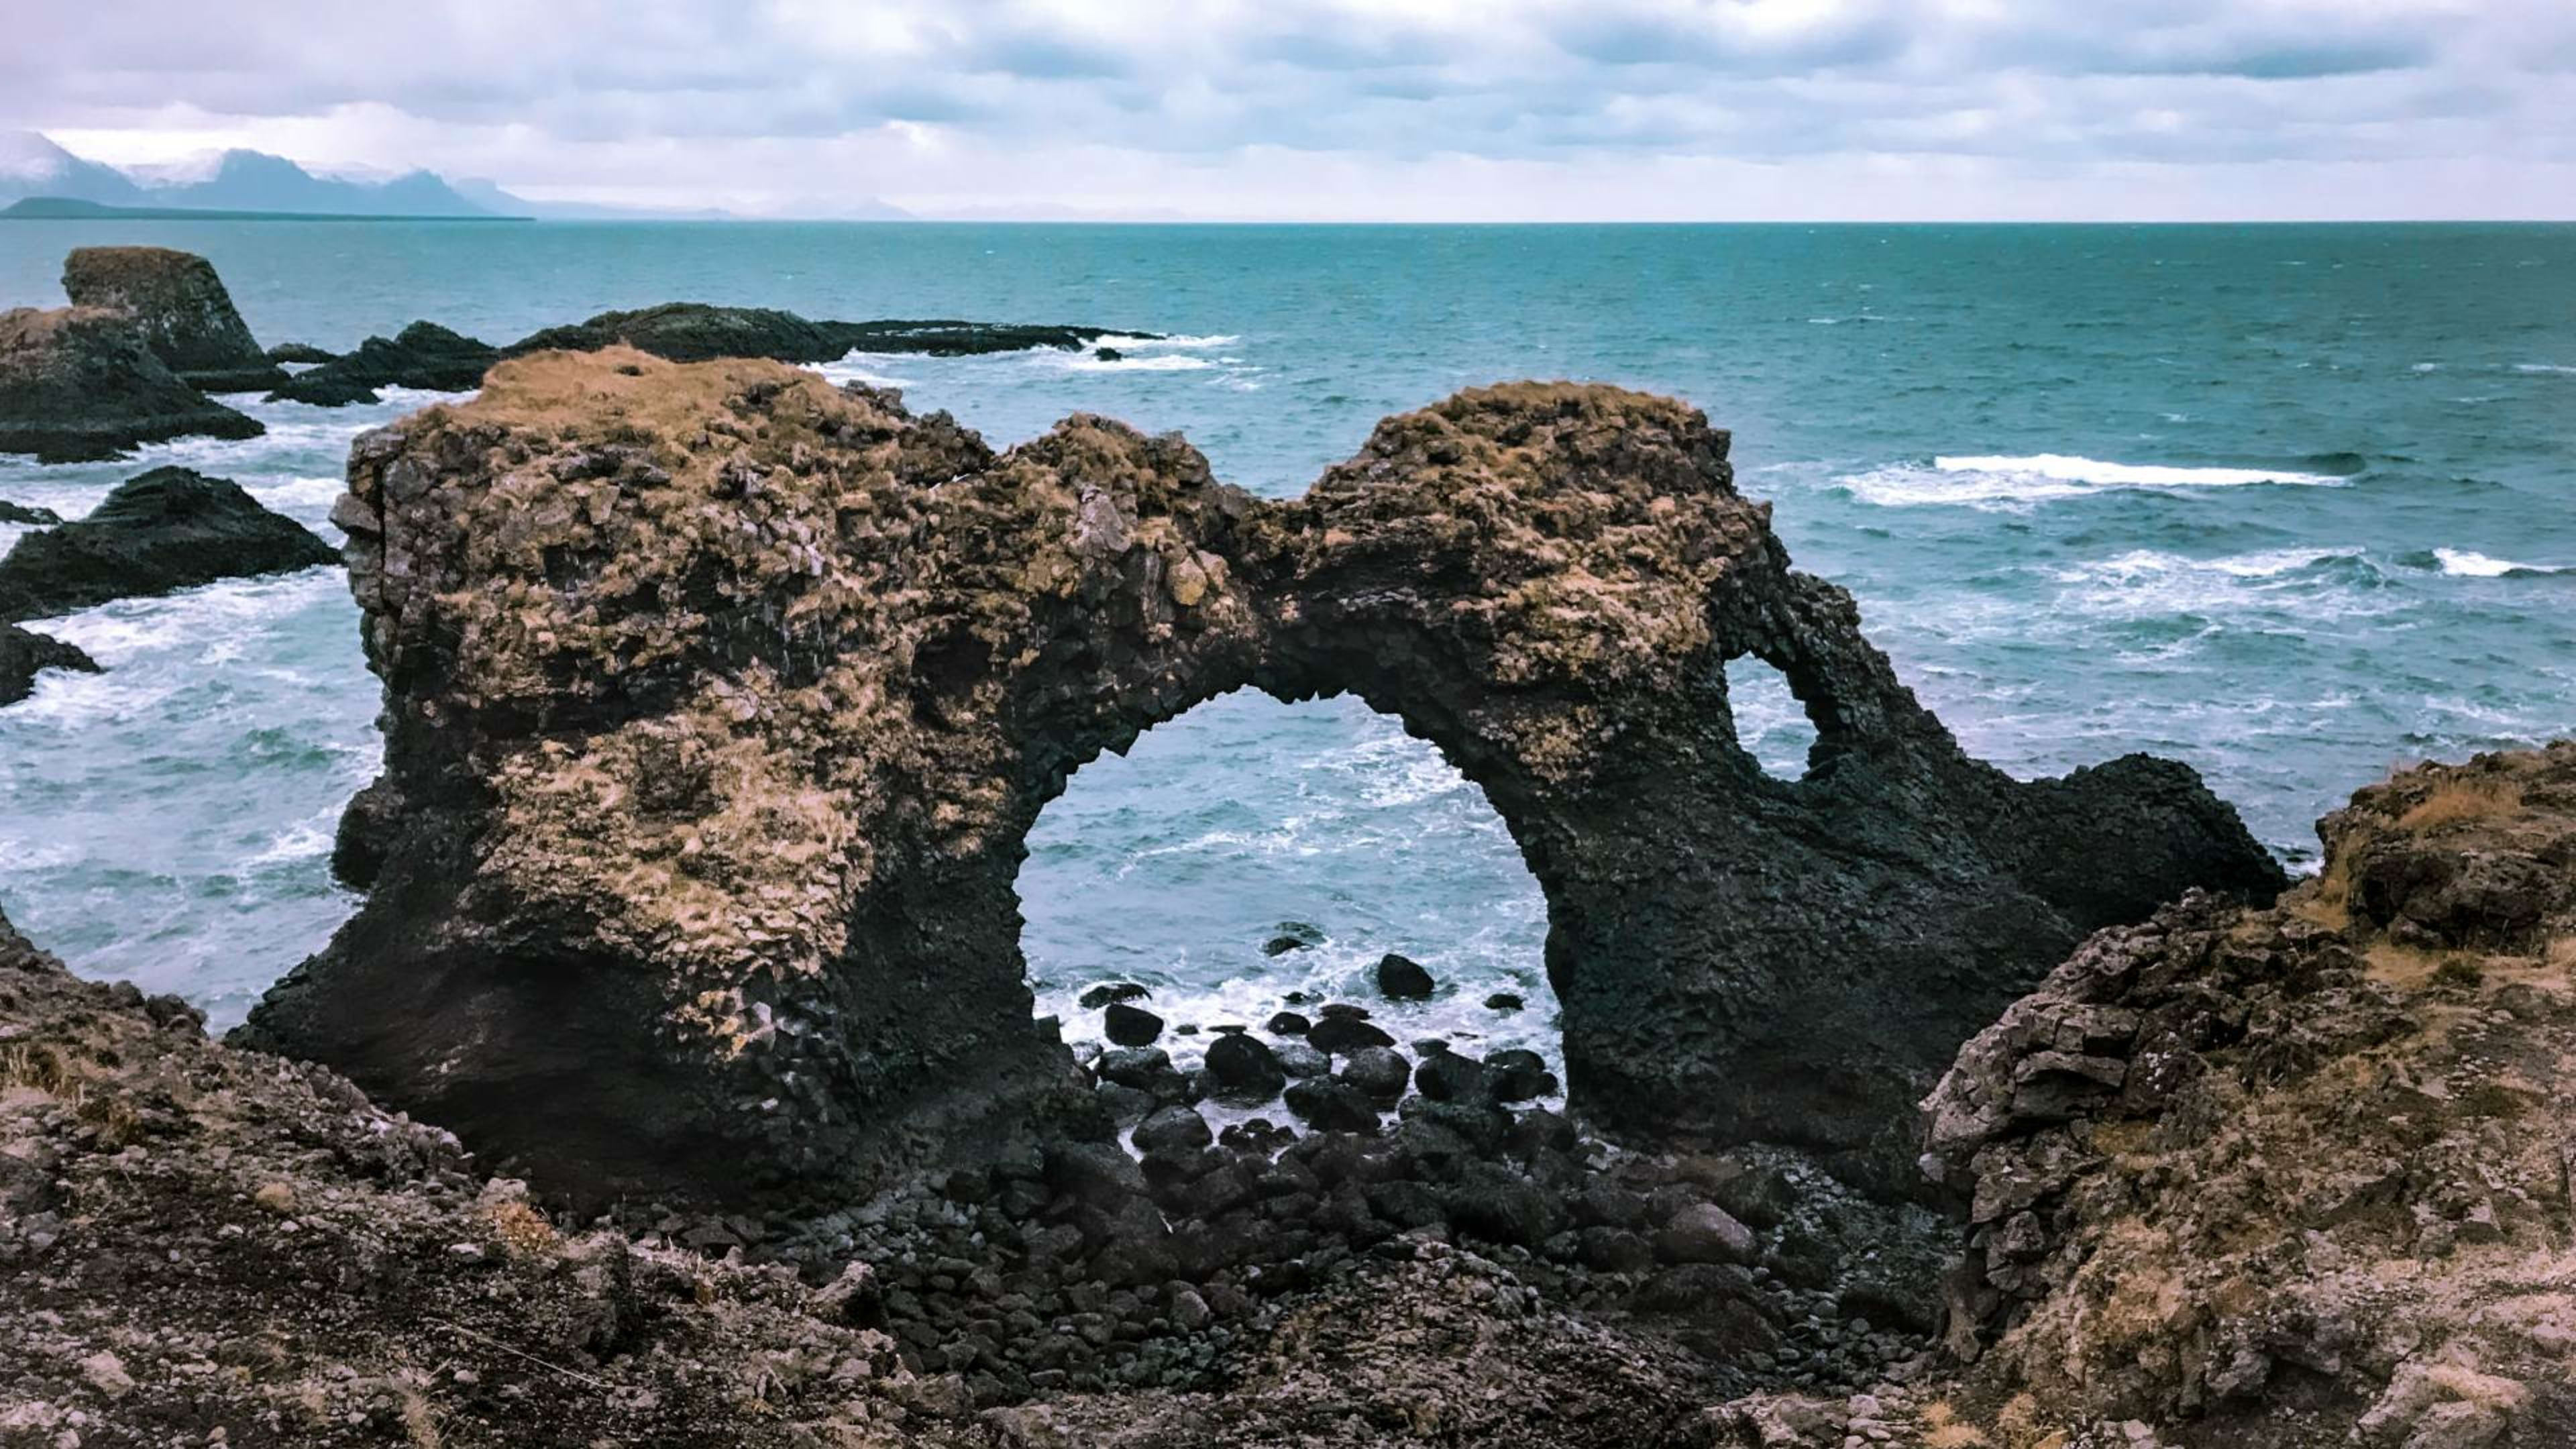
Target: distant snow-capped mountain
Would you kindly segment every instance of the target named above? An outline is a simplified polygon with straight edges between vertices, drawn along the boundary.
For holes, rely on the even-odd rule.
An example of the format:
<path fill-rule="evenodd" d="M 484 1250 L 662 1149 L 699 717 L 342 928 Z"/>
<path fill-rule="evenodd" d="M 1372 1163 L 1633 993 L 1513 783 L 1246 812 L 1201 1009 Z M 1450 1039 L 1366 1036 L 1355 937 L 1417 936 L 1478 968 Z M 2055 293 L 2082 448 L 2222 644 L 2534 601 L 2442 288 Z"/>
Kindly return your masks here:
<path fill-rule="evenodd" d="M 0 204 L 29 195 L 58 196 L 113 205 L 148 204 L 149 198 L 140 186 L 114 168 L 78 157 L 34 131 L 0 131 Z"/>
<path fill-rule="evenodd" d="M 27 197 L 58 197 L 118 206 L 366 216 L 709 220 L 730 218 L 721 210 L 660 209 L 532 200 L 512 194 L 488 179 L 450 181 L 423 169 L 384 179 L 316 175 L 287 158 L 241 148 L 181 161 L 122 169 L 80 158 L 36 131 L 0 131 L 0 207 Z M 859 196 L 835 212 L 838 219 L 908 219 L 910 214 L 873 198 Z"/>
<path fill-rule="evenodd" d="M 285 158 L 250 150 L 230 150 L 206 160 L 136 170 L 133 175 L 74 155 L 36 131 L 0 132 L 0 205 L 30 196 L 63 197 L 114 205 L 370 216 L 484 216 L 529 214 L 523 209 L 496 208 L 469 201 L 432 172 L 414 171 L 383 181 L 317 176 Z"/>

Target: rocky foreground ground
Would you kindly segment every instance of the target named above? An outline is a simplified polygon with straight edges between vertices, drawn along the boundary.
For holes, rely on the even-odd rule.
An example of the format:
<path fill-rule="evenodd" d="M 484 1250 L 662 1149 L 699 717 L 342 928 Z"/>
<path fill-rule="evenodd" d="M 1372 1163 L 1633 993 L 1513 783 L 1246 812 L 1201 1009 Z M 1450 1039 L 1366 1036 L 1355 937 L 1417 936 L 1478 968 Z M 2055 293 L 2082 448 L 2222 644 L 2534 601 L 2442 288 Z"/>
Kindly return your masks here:
<path fill-rule="evenodd" d="M 1444 1221 L 1307 1253 L 1294 1282 L 1097 1279 L 1090 1247 L 1053 1272 L 1030 1251 L 1040 1234 L 1089 1221 L 1063 1210 L 1065 1169 L 1045 1161 L 822 1223 L 691 1217 L 631 1203 L 586 1227 L 551 1216 L 514 1182 L 486 1178 L 446 1132 L 384 1112 L 328 1070 L 210 1043 L 186 1004 L 75 978 L 12 934 L 0 934 L 0 1442 L 33 1444 L 1818 1445 L 2556 1446 L 2576 1440 L 2576 1260 L 2570 1257 L 2568 1060 L 2576 1050 L 2576 745 L 2406 772 L 2326 821 L 2327 869 L 2268 910 L 2185 899 L 2142 926 L 2103 931 L 1968 1049 L 1928 1104 L 1929 1164 L 1958 1204 L 1933 1230 L 1952 1251 L 1944 1350 L 1906 1333 L 1847 1328 L 1781 1276 L 1800 1234 L 1871 1211 L 1775 1158 L 1598 1160 L 1596 1188 L 1657 1179 L 1735 1201 L 1760 1225 L 1742 1250 L 1679 1266 L 1658 1236 L 1626 1266 L 1586 1267 L 1582 1235 L 1529 1247 Z M 1149 1366 L 1004 1386 L 992 1369 L 1019 1339 L 1083 1344 L 1064 1361 Z"/>

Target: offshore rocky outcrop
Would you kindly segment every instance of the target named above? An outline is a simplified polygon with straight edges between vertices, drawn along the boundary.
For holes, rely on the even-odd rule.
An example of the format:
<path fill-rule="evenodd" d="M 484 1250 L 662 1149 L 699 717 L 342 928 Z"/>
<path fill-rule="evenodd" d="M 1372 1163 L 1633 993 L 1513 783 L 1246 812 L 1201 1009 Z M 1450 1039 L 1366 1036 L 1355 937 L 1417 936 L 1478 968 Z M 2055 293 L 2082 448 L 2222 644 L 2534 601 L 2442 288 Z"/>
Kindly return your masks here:
<path fill-rule="evenodd" d="M 109 308 L 70 307 L 45 310 L 23 308 L 0 312 L 0 452 L 31 453 L 45 463 L 91 461 L 119 456 L 142 444 L 195 435 L 237 439 L 259 436 L 266 430 L 257 420 L 217 403 L 171 371 L 151 349 L 133 313 Z"/>
<path fill-rule="evenodd" d="M 2364 791 L 2320 824 L 2324 872 L 2268 910 L 2192 895 L 2143 924 L 2098 935 L 1966 1047 L 1929 1101 L 1931 1164 L 1971 1209 L 1970 1253 L 1951 1287 L 1950 1335 L 1979 1397 L 2016 1444 L 2103 1421 L 2144 1420 L 2177 1445 L 2543 1446 L 2576 1442 L 2576 1265 L 2568 1258 L 2576 1112 L 2576 742 L 2415 770 Z"/>
<path fill-rule="evenodd" d="M 258 391 L 277 385 L 285 376 L 267 357 L 240 316 L 211 263 L 196 255 L 157 246 L 78 247 L 66 259 L 62 284 L 73 306 L 122 311 L 133 318 L 147 345 L 180 379 L 205 392 Z"/>
<path fill-rule="evenodd" d="M 914 418 L 893 394 L 755 361 L 679 365 L 622 348 L 505 362 L 471 404 L 433 408 L 359 442 L 340 509 L 370 662 L 386 681 L 387 770 L 344 821 L 341 862 L 373 891 L 359 916 L 261 1003 L 242 1039 L 321 1060 L 570 1191 L 740 1197 L 786 1187 L 864 1189 L 941 1161 L 1016 1151 L 1031 1135 L 1106 1131 L 1053 1030 L 1032 1020 L 1012 887 L 1033 818 L 1081 763 L 1212 696 L 1248 685 L 1291 699 L 1350 691 L 1437 744 L 1495 803 L 1547 896 L 1572 1110 L 1638 1140 L 1799 1143 L 1886 1183 L 1911 1170 L 1906 1113 L 1956 1047 L 2085 933 L 2196 886 L 2268 897 L 2281 877 L 2232 815 L 2182 767 L 2139 757 L 2027 785 L 1967 758 L 1860 635 L 1849 597 L 1791 569 L 1761 506 L 1735 493 L 1723 435 L 1684 405 L 1601 387 L 1523 385 L 1472 392 L 1385 424 L 1299 500 L 1264 501 L 1217 482 L 1188 444 L 1085 415 L 1000 456 L 943 414 Z M 1767 778 L 1736 741 L 1721 666 L 1749 653 L 1783 670 L 1821 736 L 1803 780 Z"/>
<path fill-rule="evenodd" d="M 815 363 L 837 360 L 854 350 L 956 357 L 1042 348 L 1075 349 L 1110 333 L 1105 329 L 1067 326 L 989 324 L 960 321 L 815 321 L 778 309 L 671 303 L 636 310 L 604 312 L 580 323 L 548 328 L 501 348 L 424 321 L 413 322 L 394 338 L 371 337 L 355 350 L 278 384 L 269 397 L 329 407 L 379 402 L 382 387 L 465 392 L 479 386 L 485 370 L 504 358 L 548 351 L 592 351 L 623 346 L 673 361 L 693 362 L 724 358 L 762 358 L 784 362 Z"/>
<path fill-rule="evenodd" d="M 0 623 L 48 617 L 128 597 L 158 596 L 228 578 L 266 575 L 337 563 L 339 552 L 297 523 L 264 507 L 231 481 L 164 466 L 125 480 L 86 518 L 22 536 L 0 561 Z"/>
<path fill-rule="evenodd" d="M 47 668 L 87 673 L 99 673 L 99 666 L 85 651 L 64 641 L 22 629 L 13 624 L 0 624 L 0 707 L 22 701 L 32 695 L 36 675 Z"/>

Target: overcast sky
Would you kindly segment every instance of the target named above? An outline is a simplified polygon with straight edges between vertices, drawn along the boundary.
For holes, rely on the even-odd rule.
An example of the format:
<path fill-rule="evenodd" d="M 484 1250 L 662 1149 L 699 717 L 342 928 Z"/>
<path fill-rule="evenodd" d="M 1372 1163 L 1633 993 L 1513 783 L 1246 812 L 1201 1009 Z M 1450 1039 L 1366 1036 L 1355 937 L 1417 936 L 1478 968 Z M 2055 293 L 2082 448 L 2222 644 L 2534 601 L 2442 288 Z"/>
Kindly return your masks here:
<path fill-rule="evenodd" d="M 1298 219 L 1648 219 L 2576 217 L 2576 0 L 1145 0 L 762 0 L 665 4 L 647 0 L 10 0 L 0 24 L 0 127 L 37 127 L 77 152 L 122 165 L 246 145 L 326 168 L 423 166 L 548 198 L 826 216 L 873 195 L 925 214 L 1078 212 Z"/>

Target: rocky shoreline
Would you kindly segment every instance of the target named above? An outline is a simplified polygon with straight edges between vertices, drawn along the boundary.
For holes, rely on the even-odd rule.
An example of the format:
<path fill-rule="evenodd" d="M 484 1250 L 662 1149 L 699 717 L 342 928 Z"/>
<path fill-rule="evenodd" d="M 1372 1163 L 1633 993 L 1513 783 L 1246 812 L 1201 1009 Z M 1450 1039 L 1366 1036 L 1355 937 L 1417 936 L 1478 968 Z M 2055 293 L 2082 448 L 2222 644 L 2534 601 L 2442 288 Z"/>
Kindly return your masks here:
<path fill-rule="evenodd" d="M 37 669 L 90 662 L 9 622 L 235 576 L 345 562 L 385 701 L 386 769 L 346 810 L 333 861 L 365 906 L 222 1044 L 184 1001 L 75 977 L 0 920 L 0 1444 L 1386 1445 L 2532 1449 L 2576 1439 L 2576 1200 L 2565 1079 L 2576 1037 L 2576 743 L 2400 772 L 2322 822 L 2323 872 L 2293 886 L 2189 769 L 2140 755 L 2029 783 L 1970 759 L 1863 636 L 1850 597 L 1794 568 L 1705 416 L 1667 399 L 1571 383 L 1480 388 L 1392 419 L 1300 499 L 1263 500 L 1221 483 L 1190 445 L 1086 414 L 999 453 L 952 418 L 774 361 L 848 339 L 789 313 L 680 306 L 598 318 L 518 357 L 425 325 L 297 378 L 358 390 L 412 367 L 472 367 L 481 394 L 363 436 L 352 451 L 336 551 L 220 479 L 158 468 L 0 559 L 0 704 Z M 1134 988 L 1103 982 L 1078 1025 L 1034 1018 L 1012 884 L 1032 821 L 1081 764 L 1209 698 L 1246 686 L 1289 699 L 1352 692 L 1436 744 L 1496 805 L 1547 898 L 1564 1061 L 1395 1038 L 1365 1002 L 1301 1001 L 1261 1022 L 1164 1022 Z M 211 277 L 167 254 L 80 262 L 83 325 L 170 379 L 268 366 Z M 1749 655 L 1779 668 L 1819 733 L 1803 777 L 1764 774 L 1737 738 L 1724 666 Z M 1418 963 L 1388 955 L 1376 983 L 1390 1002 L 1438 989 Z M 924 349 L 1029 334 L 903 322 Z M 1186 1029 L 1206 1045 L 1190 1072 L 1166 1048 Z"/>

